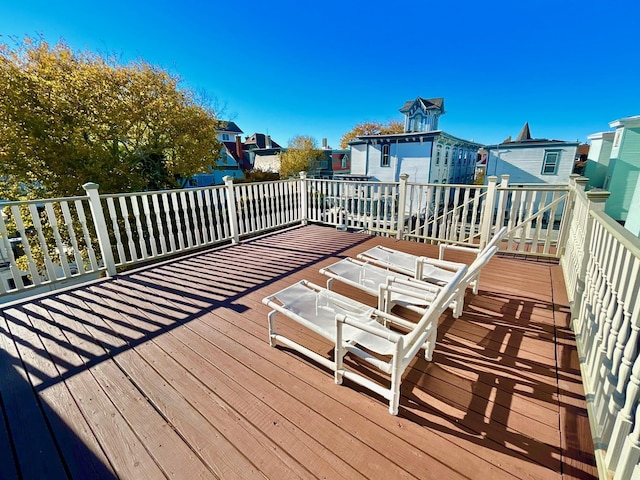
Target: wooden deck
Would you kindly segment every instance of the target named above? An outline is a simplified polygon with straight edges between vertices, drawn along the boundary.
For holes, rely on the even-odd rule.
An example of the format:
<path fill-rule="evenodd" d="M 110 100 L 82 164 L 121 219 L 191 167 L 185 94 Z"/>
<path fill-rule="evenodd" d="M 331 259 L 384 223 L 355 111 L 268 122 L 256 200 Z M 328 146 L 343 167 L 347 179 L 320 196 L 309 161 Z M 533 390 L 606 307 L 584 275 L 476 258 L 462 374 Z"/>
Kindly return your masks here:
<path fill-rule="evenodd" d="M 386 401 L 348 382 L 337 387 L 328 371 L 285 349 L 268 347 L 266 308 L 260 299 L 302 278 L 322 284 L 319 268 L 380 243 L 407 251 L 436 256 L 436 247 L 342 232 L 327 227 L 307 226 L 166 262 L 81 287 L 4 308 L 0 321 L 0 478 L 48 479 L 67 478 L 218 478 L 261 479 L 336 478 L 525 479 L 595 478 L 593 453 L 573 337 L 568 325 L 567 301 L 558 265 L 495 257 L 482 275 L 479 296 L 469 293 L 462 319 L 454 320 L 449 312 L 441 318 L 433 363 L 417 357 L 403 380 L 400 415 L 390 416 Z M 298 337 L 329 355 L 329 345 L 301 330 Z M 357 292 L 358 298 L 371 304 L 373 299 Z"/>

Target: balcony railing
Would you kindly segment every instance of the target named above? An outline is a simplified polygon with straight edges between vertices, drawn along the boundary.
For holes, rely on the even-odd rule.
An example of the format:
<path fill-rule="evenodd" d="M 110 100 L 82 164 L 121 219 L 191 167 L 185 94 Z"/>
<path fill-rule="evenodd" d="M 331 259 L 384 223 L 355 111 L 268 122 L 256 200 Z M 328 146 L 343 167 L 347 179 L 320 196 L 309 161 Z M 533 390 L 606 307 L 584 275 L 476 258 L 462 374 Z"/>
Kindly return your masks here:
<path fill-rule="evenodd" d="M 630 479 L 640 473 L 640 357 L 638 348 L 640 328 L 640 242 L 602 212 L 608 192 L 585 192 L 586 179 L 573 177 L 569 185 L 508 185 L 508 177 L 490 177 L 487 186 L 410 183 L 404 174 L 399 182 L 366 182 L 307 179 L 303 173 L 300 179 L 237 185 L 228 177 L 224 186 L 170 191 L 99 195 L 97 184 L 85 184 L 86 196 L 2 204 L 3 219 L 0 223 L 0 304 L 75 282 L 84 282 L 103 274 L 110 275 L 139 264 L 206 247 L 238 242 L 243 238 L 284 227 L 311 222 L 428 243 L 485 244 L 495 230 L 507 225 L 508 233 L 499 248 L 502 253 L 558 259 L 562 266 L 572 313 L 600 478 Z"/>

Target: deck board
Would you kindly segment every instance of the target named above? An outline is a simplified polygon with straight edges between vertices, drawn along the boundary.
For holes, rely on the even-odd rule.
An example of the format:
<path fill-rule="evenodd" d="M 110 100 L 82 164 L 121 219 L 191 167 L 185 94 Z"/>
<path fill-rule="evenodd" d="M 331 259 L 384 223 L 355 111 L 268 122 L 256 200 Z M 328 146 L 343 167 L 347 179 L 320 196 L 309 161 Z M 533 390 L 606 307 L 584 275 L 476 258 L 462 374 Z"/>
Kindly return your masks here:
<path fill-rule="evenodd" d="M 379 244 L 421 255 L 437 256 L 437 246 L 373 237 L 317 226 L 306 226 L 283 231 L 228 247 L 207 250 L 1 309 L 0 328 L 0 394 L 0 438 L 2 478 L 324 478 L 527 479 L 596 478 L 573 335 L 567 323 L 567 301 L 560 268 L 551 263 L 494 258 L 482 274 L 479 296 L 468 292 L 462 319 L 453 319 L 449 311 L 440 318 L 437 343 L 432 363 L 417 356 L 404 376 L 399 416 L 390 416 L 385 399 L 347 381 L 343 387 L 335 385 L 329 371 L 285 348 L 268 346 L 266 308 L 261 298 L 304 278 L 324 285 L 318 269 Z M 330 343 L 280 316 L 277 327 L 329 357 Z M 344 285 L 336 290 L 374 306 L 376 299 Z M 449 251 L 447 259 L 471 260 Z M 368 367 L 349 360 L 352 367 L 366 371 Z"/>

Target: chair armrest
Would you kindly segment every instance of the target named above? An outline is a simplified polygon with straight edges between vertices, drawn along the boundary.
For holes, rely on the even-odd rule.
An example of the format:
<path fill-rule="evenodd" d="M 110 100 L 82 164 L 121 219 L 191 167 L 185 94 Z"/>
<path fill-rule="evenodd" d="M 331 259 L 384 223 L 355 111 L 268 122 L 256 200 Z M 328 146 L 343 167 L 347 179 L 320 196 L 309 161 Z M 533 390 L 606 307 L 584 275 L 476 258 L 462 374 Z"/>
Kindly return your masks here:
<path fill-rule="evenodd" d="M 452 244 L 439 244 L 439 259 L 442 260 L 444 259 L 445 251 L 448 249 L 463 252 L 474 253 L 478 254 L 482 251 L 479 247 L 475 247 L 467 246 Z"/>
<path fill-rule="evenodd" d="M 337 328 L 340 328 L 341 324 L 346 324 L 358 329 L 379 337 L 394 343 L 399 343 L 403 336 L 381 325 L 380 327 L 368 325 L 356 320 L 354 320 L 343 314 L 337 314 L 335 319 Z"/>
<path fill-rule="evenodd" d="M 386 286 L 392 286 L 395 284 L 420 289 L 426 292 L 433 293 L 439 293 L 441 289 L 439 286 L 425 282 L 412 279 L 413 280 L 408 280 L 401 278 L 389 276 L 387 279 Z M 415 293 L 414 291 L 409 293 Z"/>
<path fill-rule="evenodd" d="M 455 271 L 459 271 L 462 267 L 466 266 L 466 264 L 458 262 L 449 261 L 431 258 L 429 257 L 419 257 L 418 261 L 424 265 L 429 265 L 441 268 Z"/>

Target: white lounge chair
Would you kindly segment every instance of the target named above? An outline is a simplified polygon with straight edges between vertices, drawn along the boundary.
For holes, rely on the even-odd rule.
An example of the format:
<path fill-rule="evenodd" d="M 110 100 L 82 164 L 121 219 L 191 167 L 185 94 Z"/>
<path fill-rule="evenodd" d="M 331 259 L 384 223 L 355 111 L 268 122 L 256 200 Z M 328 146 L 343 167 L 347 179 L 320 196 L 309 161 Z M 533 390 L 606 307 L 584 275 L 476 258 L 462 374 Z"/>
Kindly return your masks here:
<path fill-rule="evenodd" d="M 463 268 L 450 284 L 443 288 L 428 306 L 418 322 L 414 323 L 365 305 L 304 280 L 264 298 L 262 302 L 273 309 L 268 315 L 270 345 L 282 344 L 308 357 L 333 371 L 335 383 L 340 384 L 346 378 L 379 394 L 389 400 L 389 412 L 395 416 L 398 412 L 402 374 L 420 349 L 425 347 L 425 358 L 430 361 L 437 336 L 438 319 L 449 303 L 458 283 L 467 271 Z M 334 346 L 334 357 L 333 361 L 276 332 L 275 319 L 278 312 L 313 331 L 332 342 Z M 390 375 L 390 387 L 386 387 L 355 371 L 346 368 L 342 358 L 349 352 L 371 365 Z M 408 333 L 402 334 L 390 328 L 392 326 L 410 329 Z"/>
<path fill-rule="evenodd" d="M 400 305 L 422 314 L 425 308 L 436 296 L 441 290 L 440 286 L 421 281 L 409 276 L 365 262 L 350 258 L 346 258 L 329 266 L 320 269 L 320 273 L 328 277 L 326 289 L 331 290 L 334 281 L 338 281 L 354 287 L 378 298 L 378 309 L 389 313 L 394 305 Z M 389 299 L 386 293 L 387 287 L 393 285 L 405 291 L 402 293 L 394 292 Z"/>
<path fill-rule="evenodd" d="M 348 258 L 320 270 L 321 273 L 329 277 L 326 288 L 330 289 L 334 280 L 340 281 L 378 297 L 378 308 L 389 313 L 394 305 L 399 305 L 421 313 L 432 297 L 436 296 L 442 286 L 451 281 L 455 274 L 461 267 L 457 265 L 453 271 L 434 267 L 429 269 L 429 274 L 424 276 L 425 281 L 398 274 L 378 266 Z M 482 269 L 496 252 L 498 248 L 494 245 L 475 259 L 460 282 L 449 306 L 453 311 L 454 318 L 459 318 L 463 311 L 466 288 L 471 284 L 476 281 Z M 388 286 L 398 286 L 395 291 L 389 289 Z M 437 284 L 429 283 L 433 278 L 437 279 Z"/>
<path fill-rule="evenodd" d="M 443 285 L 450 281 L 454 273 L 466 264 L 410 254 L 382 246 L 376 246 L 358 255 L 359 259 L 431 283 Z M 503 227 L 495 234 L 485 247 L 481 249 L 473 247 L 456 247 L 461 250 L 477 252 L 477 259 L 484 253 L 490 250 L 493 246 L 497 246 L 506 232 L 506 227 Z M 468 285 L 472 287 L 474 295 L 478 293 L 480 270 L 478 270 Z M 449 245 L 444 249 L 453 247 Z M 445 254 L 443 248 L 441 255 Z"/>

